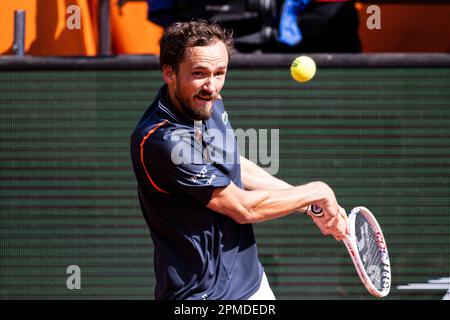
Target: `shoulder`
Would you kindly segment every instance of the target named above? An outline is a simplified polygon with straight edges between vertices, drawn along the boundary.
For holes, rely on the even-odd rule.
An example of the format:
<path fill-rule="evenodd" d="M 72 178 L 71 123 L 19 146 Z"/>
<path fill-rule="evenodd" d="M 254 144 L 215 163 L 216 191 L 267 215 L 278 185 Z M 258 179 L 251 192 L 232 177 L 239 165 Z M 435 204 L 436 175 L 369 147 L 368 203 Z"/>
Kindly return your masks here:
<path fill-rule="evenodd" d="M 143 143 L 150 146 L 173 146 L 179 141 L 181 136 L 187 135 L 191 135 L 193 131 L 189 128 L 185 126 L 176 125 L 166 119 L 161 119 L 160 121 L 153 123 L 149 124 L 141 129 L 139 136 L 141 137 Z"/>
<path fill-rule="evenodd" d="M 165 120 L 147 127 L 142 130 L 139 147 L 145 158 L 160 161 L 162 166 L 171 163 L 177 164 L 181 161 L 176 161 L 172 158 L 188 158 L 189 163 L 195 148 L 193 128 L 173 123 L 167 120 Z"/>

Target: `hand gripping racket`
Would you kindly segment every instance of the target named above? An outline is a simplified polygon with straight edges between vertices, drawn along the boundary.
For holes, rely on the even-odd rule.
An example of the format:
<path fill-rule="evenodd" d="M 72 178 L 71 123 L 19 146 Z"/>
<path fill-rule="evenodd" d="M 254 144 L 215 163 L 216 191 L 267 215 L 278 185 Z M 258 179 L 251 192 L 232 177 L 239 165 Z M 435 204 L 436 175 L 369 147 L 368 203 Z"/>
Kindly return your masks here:
<path fill-rule="evenodd" d="M 366 207 L 354 207 L 348 216 L 349 233 L 343 241 L 351 257 L 358 274 L 363 284 L 372 295 L 379 297 L 384 297 L 389 293 L 391 285 L 391 273 L 390 262 L 387 248 L 382 231 L 377 221 L 371 212 Z M 311 211 L 313 215 L 319 217 L 323 215 L 322 209 L 315 205 L 311 205 Z"/>

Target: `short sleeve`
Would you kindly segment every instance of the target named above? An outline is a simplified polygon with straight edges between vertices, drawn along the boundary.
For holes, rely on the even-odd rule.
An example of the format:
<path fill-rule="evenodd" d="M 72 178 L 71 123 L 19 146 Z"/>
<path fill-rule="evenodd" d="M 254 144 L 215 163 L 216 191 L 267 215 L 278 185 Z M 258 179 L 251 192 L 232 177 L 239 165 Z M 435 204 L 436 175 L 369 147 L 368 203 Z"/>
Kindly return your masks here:
<path fill-rule="evenodd" d="M 183 193 L 189 195 L 203 205 L 207 205 L 211 199 L 214 189 L 228 186 L 231 181 L 229 177 L 212 163 L 207 162 L 200 156 L 194 156 L 194 150 L 190 144 L 184 141 L 175 142 L 163 139 L 154 139 L 156 140 L 146 142 L 143 146 L 143 164 L 150 179 L 163 190 L 169 193 Z"/>

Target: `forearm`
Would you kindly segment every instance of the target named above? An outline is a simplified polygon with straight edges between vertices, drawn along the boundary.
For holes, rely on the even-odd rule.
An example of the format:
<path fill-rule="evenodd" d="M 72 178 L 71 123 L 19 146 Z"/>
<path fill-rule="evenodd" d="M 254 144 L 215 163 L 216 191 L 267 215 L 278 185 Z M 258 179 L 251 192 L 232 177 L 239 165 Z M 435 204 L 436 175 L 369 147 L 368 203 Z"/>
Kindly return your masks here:
<path fill-rule="evenodd" d="M 338 207 L 333 192 L 329 186 L 321 182 L 312 182 L 305 185 L 294 187 L 286 190 L 258 190 L 250 191 L 242 190 L 233 183 L 224 188 L 214 190 L 212 198 L 207 206 L 216 212 L 224 214 L 230 217 L 238 223 L 252 223 L 270 220 L 281 217 L 293 212 L 301 210 L 313 203 L 318 205 L 325 210 L 330 210 L 330 205 Z"/>
<path fill-rule="evenodd" d="M 242 181 L 246 190 L 288 190 L 294 187 L 286 182 L 273 176 L 263 169 L 251 161 L 242 156 L 240 157 L 241 163 L 241 175 Z"/>
<path fill-rule="evenodd" d="M 327 199 L 334 197 L 330 188 L 325 184 L 317 182 L 313 182 L 308 184 L 300 186 L 292 187 L 288 190 L 257 190 L 249 192 L 249 203 L 247 216 L 249 223 L 261 222 L 281 217 L 296 211 L 304 211 L 310 204 L 321 204 L 323 205 L 330 201 Z M 251 198 L 255 196 L 254 200 Z"/>
<path fill-rule="evenodd" d="M 290 184 L 284 181 L 273 176 L 253 162 L 241 156 L 240 158 L 241 162 L 241 176 L 245 189 L 254 191 L 257 190 L 282 190 L 284 191 L 293 189 L 295 187 Z M 294 209 L 290 212 L 294 211 L 298 211 L 305 212 L 308 206 L 302 206 Z M 284 192 L 282 196 L 284 198 Z"/>

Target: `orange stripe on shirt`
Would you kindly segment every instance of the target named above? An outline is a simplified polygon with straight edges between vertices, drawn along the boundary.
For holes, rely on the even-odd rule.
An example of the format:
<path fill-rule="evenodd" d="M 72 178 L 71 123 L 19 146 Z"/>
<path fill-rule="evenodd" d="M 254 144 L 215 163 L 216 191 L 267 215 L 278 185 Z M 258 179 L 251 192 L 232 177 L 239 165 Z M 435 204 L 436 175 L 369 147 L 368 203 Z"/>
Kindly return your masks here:
<path fill-rule="evenodd" d="M 146 141 L 151 135 L 155 131 L 164 124 L 169 121 L 167 120 L 164 121 L 158 124 L 151 130 L 146 135 L 141 142 L 140 146 L 141 162 L 141 163 L 148 178 L 154 188 L 163 193 L 170 193 L 157 186 L 155 182 L 151 179 L 150 175 L 145 165 L 144 160 L 144 145 Z"/>

